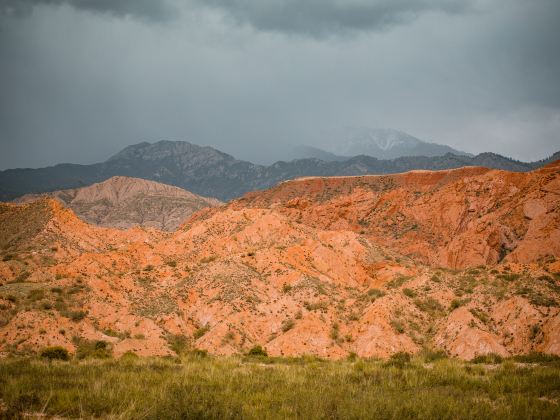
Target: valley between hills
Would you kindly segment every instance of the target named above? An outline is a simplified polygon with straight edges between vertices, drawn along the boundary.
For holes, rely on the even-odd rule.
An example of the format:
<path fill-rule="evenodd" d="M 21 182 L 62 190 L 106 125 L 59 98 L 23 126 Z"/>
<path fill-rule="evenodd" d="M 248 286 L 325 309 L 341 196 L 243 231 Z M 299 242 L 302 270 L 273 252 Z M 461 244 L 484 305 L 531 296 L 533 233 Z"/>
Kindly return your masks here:
<path fill-rule="evenodd" d="M 493 353 L 504 357 L 537 352 L 560 356 L 560 161 L 532 171 L 517 173 L 479 167 L 346 177 L 309 177 L 283 182 L 267 190 L 254 192 L 225 204 L 208 200 L 175 229 L 163 230 L 160 225 L 107 227 L 106 218 L 92 225 L 79 218 L 98 205 L 107 214 L 110 194 L 96 204 L 72 210 L 72 200 L 62 201 L 60 193 L 22 203 L 0 203 L 0 351 L 3 356 L 33 354 L 46 347 L 59 346 L 77 354 L 91 343 L 104 342 L 116 357 L 132 353 L 142 356 L 173 355 L 185 348 L 221 355 L 244 354 L 259 345 L 271 356 L 314 356 L 336 360 L 348 357 L 385 358 L 404 352 L 414 354 L 428 349 L 466 360 Z"/>

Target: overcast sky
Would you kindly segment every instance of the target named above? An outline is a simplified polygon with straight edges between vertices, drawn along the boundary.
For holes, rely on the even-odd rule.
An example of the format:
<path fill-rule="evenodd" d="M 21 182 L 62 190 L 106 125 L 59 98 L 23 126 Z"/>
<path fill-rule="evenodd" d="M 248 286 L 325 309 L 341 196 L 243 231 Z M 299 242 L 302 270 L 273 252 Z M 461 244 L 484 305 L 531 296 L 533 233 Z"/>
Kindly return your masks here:
<path fill-rule="evenodd" d="M 492 151 L 523 160 L 542 159 L 560 148 L 560 0 L 63 0 L 0 0 L 0 169 L 44 166 L 62 162 L 89 163 L 103 160 L 129 144 L 167 139 L 214 146 L 239 158 L 253 159 L 272 153 L 284 144 L 321 144 L 322 133 L 348 125 L 400 129 L 418 137 L 474 153 Z"/>

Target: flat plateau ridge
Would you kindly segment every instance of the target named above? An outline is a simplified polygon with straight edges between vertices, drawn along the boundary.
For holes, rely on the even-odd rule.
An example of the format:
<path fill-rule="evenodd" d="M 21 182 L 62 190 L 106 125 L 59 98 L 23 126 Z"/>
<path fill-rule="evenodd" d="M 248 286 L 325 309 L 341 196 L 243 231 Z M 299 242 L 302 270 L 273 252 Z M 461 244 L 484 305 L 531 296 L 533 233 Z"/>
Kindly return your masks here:
<path fill-rule="evenodd" d="M 178 337 L 184 337 L 190 346 L 221 355 L 240 353 L 260 344 L 273 356 L 315 355 L 330 358 L 343 358 L 353 352 L 362 357 L 387 357 L 399 351 L 416 352 L 425 347 L 444 350 L 447 354 L 465 359 L 488 353 L 512 355 L 538 351 L 560 355 L 560 161 L 530 172 L 518 173 L 474 167 L 453 170 L 413 172 L 393 175 L 303 179 L 284 182 L 268 190 L 250 193 L 225 205 L 196 212 L 173 233 L 135 227 L 124 231 L 87 224 L 55 200 L 46 198 L 26 204 L 0 203 L 0 350 L 3 354 L 33 352 L 47 346 L 60 345 L 74 352 L 78 340 L 105 340 L 117 356 L 129 351 L 142 355 L 169 355 Z"/>
<path fill-rule="evenodd" d="M 85 187 L 51 192 L 42 194 L 29 194 L 19 198 L 15 202 L 24 203 L 47 197 L 55 198 L 70 208 L 80 217 L 89 223 L 105 227 L 128 228 L 135 226 L 150 227 L 162 230 L 172 231 L 177 229 L 182 222 L 193 213 L 204 208 L 217 206 L 222 204 L 219 200 L 200 196 L 180 188 L 152 181 L 136 178 L 116 176 L 105 181 Z"/>

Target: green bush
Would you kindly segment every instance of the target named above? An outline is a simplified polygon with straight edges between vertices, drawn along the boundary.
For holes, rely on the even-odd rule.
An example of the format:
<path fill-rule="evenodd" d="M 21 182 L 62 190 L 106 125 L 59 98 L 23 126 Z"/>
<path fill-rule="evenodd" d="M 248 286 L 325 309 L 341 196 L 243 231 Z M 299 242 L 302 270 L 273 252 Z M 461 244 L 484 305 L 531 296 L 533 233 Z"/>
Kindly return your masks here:
<path fill-rule="evenodd" d="M 431 297 L 428 297 L 424 299 L 415 299 L 414 302 L 417 307 L 424 312 L 426 312 L 433 316 L 434 316 L 443 311 L 443 308 L 439 302 L 435 299 Z"/>
<path fill-rule="evenodd" d="M 64 306 L 63 302 L 59 302 L 56 307 L 62 309 L 61 315 L 70 319 L 75 322 L 78 322 L 82 320 L 86 317 L 87 313 L 86 311 L 73 311 L 63 310 Z"/>
<path fill-rule="evenodd" d="M 416 295 L 416 294 L 412 289 L 406 288 L 404 289 L 403 290 L 403 294 L 408 297 L 411 298 L 415 297 Z"/>
<path fill-rule="evenodd" d="M 194 332 L 193 336 L 195 340 L 200 338 L 206 334 L 209 330 L 211 328 L 207 325 L 204 326 L 199 328 Z"/>
<path fill-rule="evenodd" d="M 26 281 L 31 275 L 32 274 L 27 271 L 25 271 L 21 273 L 11 282 L 14 283 L 21 283 Z"/>
<path fill-rule="evenodd" d="M 290 330 L 295 326 L 295 322 L 293 320 L 289 319 L 283 321 L 282 324 L 281 328 L 283 332 L 286 332 Z"/>
<path fill-rule="evenodd" d="M 331 327 L 330 338 L 336 341 L 339 339 L 340 329 L 339 324 L 335 322 L 336 323 L 333 323 Z"/>
<path fill-rule="evenodd" d="M 39 289 L 34 289 L 30 291 L 29 291 L 27 295 L 27 298 L 32 301 L 35 301 L 43 299 L 45 294 L 43 290 Z"/>
<path fill-rule="evenodd" d="M 196 358 L 204 358 L 208 357 L 208 351 L 203 349 L 194 349 L 188 353 L 190 355 Z"/>
<path fill-rule="evenodd" d="M 374 300 L 378 298 L 382 297 L 386 295 L 386 293 L 379 289 L 373 288 L 367 292 L 368 296 L 372 298 Z"/>
<path fill-rule="evenodd" d="M 189 346 L 189 341 L 186 336 L 180 335 L 170 335 L 166 338 L 170 349 L 178 355 L 185 353 Z"/>
<path fill-rule="evenodd" d="M 447 359 L 448 357 L 446 353 L 442 350 L 441 350 L 424 349 L 421 354 L 425 362 L 430 363 L 428 362 L 433 362 L 438 360 Z"/>
<path fill-rule="evenodd" d="M 450 304 L 450 310 L 452 311 L 464 305 L 469 302 L 470 302 L 470 299 L 453 299 Z"/>
<path fill-rule="evenodd" d="M 407 352 L 401 351 L 400 352 L 394 353 L 390 358 L 385 364 L 387 366 L 392 366 L 400 368 L 402 368 L 406 366 L 410 363 L 411 359 L 411 355 Z"/>
<path fill-rule="evenodd" d="M 503 273 L 505 274 L 500 274 L 496 276 L 496 277 L 505 281 L 511 282 L 519 279 L 521 276 L 520 274 L 510 273 Z"/>
<path fill-rule="evenodd" d="M 125 361 L 133 361 L 139 359 L 139 356 L 135 353 L 131 351 L 126 351 L 120 358 L 120 360 Z"/>
<path fill-rule="evenodd" d="M 472 359 L 471 362 L 477 364 L 501 364 L 503 361 L 503 357 L 498 354 L 494 353 L 487 353 L 489 354 L 479 355 Z"/>
<path fill-rule="evenodd" d="M 40 354 L 41 357 L 46 359 L 53 360 L 62 360 L 66 361 L 70 359 L 69 351 L 60 346 L 54 346 L 52 347 L 48 347 L 43 349 Z"/>
<path fill-rule="evenodd" d="M 391 319 L 390 324 L 399 334 L 401 334 L 405 332 L 405 328 L 403 324 L 400 320 L 392 320 Z"/>
<path fill-rule="evenodd" d="M 258 345 L 252 347 L 247 354 L 250 356 L 258 356 L 267 357 L 268 355 L 266 351 L 262 346 Z"/>
<path fill-rule="evenodd" d="M 385 287 L 392 289 L 398 288 L 412 278 L 409 276 L 404 276 L 400 275 L 387 283 Z"/>
<path fill-rule="evenodd" d="M 292 286 L 286 283 L 284 283 L 282 287 L 283 294 L 284 293 L 289 293 L 291 291 L 292 287 Z"/>
<path fill-rule="evenodd" d="M 101 340 L 97 341 L 93 341 L 78 339 L 74 341 L 77 343 L 76 358 L 79 359 L 93 358 L 94 359 L 106 359 L 112 357 L 112 352 L 107 342 Z"/>
<path fill-rule="evenodd" d="M 514 356 L 513 359 L 518 362 L 525 363 L 543 363 L 556 362 L 560 361 L 560 356 L 556 355 L 543 353 L 539 352 L 534 352 L 527 354 Z"/>

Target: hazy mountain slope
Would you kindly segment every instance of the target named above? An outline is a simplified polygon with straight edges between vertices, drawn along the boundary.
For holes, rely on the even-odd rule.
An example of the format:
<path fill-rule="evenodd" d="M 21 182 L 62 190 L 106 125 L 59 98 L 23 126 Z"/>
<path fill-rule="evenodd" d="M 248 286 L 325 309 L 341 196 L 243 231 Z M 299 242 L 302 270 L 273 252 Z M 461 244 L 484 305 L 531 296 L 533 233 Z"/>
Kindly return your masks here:
<path fill-rule="evenodd" d="M 279 161 L 284 161 L 289 162 L 294 160 L 309 159 L 318 159 L 326 162 L 337 161 L 344 161 L 350 158 L 350 156 L 339 156 L 314 146 L 302 145 L 304 146 L 288 146 L 287 150 L 278 153 L 274 156 L 274 160 L 266 160 L 258 163 L 266 163 L 269 165 Z"/>
<path fill-rule="evenodd" d="M 57 199 L 70 208 L 80 217 L 90 223 L 108 227 L 127 228 L 134 226 L 152 227 L 163 230 L 174 230 L 194 212 L 206 207 L 212 207 L 222 204 L 218 200 L 199 196 L 177 187 L 137 178 L 121 177 L 112 177 L 106 181 L 86 187 L 75 189 L 57 191 L 40 195 L 26 195 L 16 200 L 20 202 L 27 202 L 35 200 L 46 195 Z"/>
<path fill-rule="evenodd" d="M 304 176 L 329 176 L 395 173 L 416 169 L 439 170 L 472 165 L 517 171 L 527 171 L 547 162 L 523 163 L 494 154 L 487 153 L 472 157 L 449 154 L 435 157 L 403 157 L 392 160 L 381 160 L 368 156 L 357 156 L 348 160 L 327 162 L 317 159 L 304 159 L 287 162 L 278 162 L 269 166 L 257 165 L 243 161 L 209 147 L 201 147 L 185 142 L 160 141 L 156 143 L 142 143 L 128 147 L 105 162 L 91 165 L 77 165 L 65 164 L 39 169 L 15 169 L 0 171 L 0 200 L 10 200 L 25 194 L 81 187 L 105 180 L 113 176 L 123 176 L 143 178 L 180 187 L 199 195 L 228 200 L 238 197 L 249 191 L 268 188 L 281 181 Z"/>
<path fill-rule="evenodd" d="M 469 155 L 466 153 L 452 148 L 448 146 L 424 141 L 401 131 L 392 129 L 383 129 L 361 128 L 348 127 L 348 128 L 337 130 L 330 134 L 331 138 L 330 142 L 331 144 L 329 151 L 338 155 L 348 156 L 365 155 L 371 156 L 380 159 L 393 159 L 405 156 L 424 156 L 428 157 L 441 156 L 450 153 L 458 155 Z"/>
<path fill-rule="evenodd" d="M 55 200 L 41 200 L 28 204 L 0 204 L 0 354 L 32 353 L 48 345 L 61 345 L 74 352 L 84 341 L 105 340 L 118 357 L 129 350 L 141 355 L 172 354 L 178 342 L 216 354 L 243 353 L 258 343 L 274 356 L 312 354 L 337 359 L 355 353 L 363 357 L 386 357 L 398 351 L 416 352 L 427 346 L 466 359 L 485 353 L 508 355 L 537 351 L 560 354 L 560 162 L 527 174 L 478 168 L 467 168 L 437 172 L 424 171 L 382 176 L 315 178 L 287 181 L 267 191 L 255 192 L 224 206 L 201 210 L 173 233 L 135 228 L 124 231 L 87 225 Z"/>

